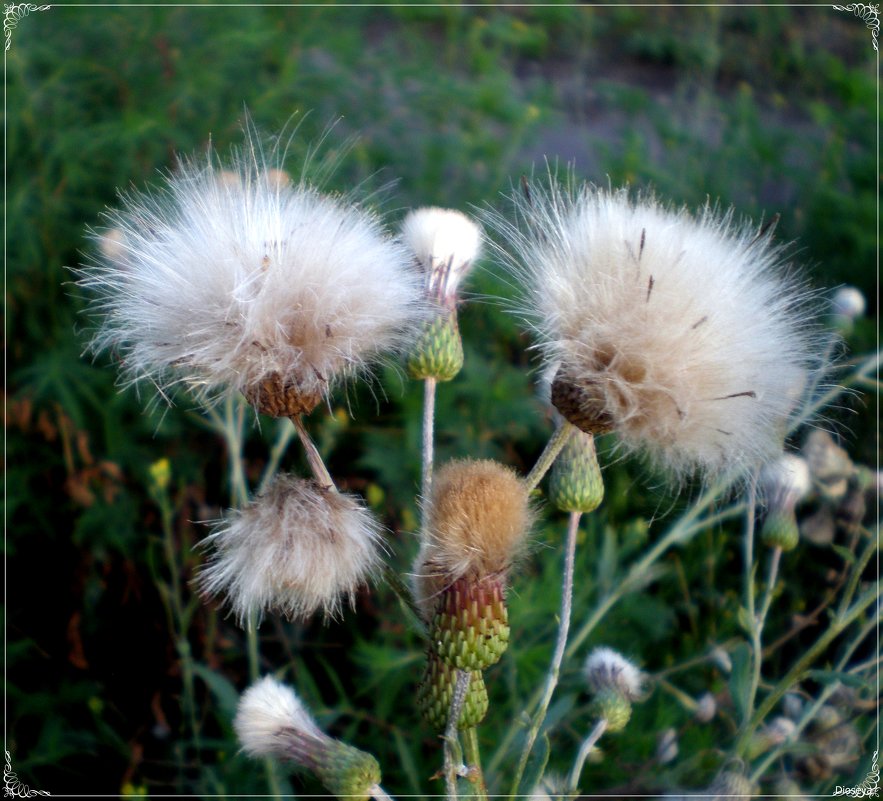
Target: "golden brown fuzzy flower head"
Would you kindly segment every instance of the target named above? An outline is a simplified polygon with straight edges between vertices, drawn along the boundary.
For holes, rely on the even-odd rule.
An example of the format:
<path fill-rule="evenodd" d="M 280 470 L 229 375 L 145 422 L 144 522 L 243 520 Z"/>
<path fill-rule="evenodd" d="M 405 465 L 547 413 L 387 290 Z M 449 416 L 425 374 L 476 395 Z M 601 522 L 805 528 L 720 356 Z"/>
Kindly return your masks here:
<path fill-rule="evenodd" d="M 469 573 L 480 577 L 506 571 L 522 549 L 532 518 L 526 488 L 513 470 L 490 460 L 458 460 L 445 465 L 435 475 L 427 512 L 428 538 L 421 553 L 423 563 L 443 575 L 445 585 Z"/>

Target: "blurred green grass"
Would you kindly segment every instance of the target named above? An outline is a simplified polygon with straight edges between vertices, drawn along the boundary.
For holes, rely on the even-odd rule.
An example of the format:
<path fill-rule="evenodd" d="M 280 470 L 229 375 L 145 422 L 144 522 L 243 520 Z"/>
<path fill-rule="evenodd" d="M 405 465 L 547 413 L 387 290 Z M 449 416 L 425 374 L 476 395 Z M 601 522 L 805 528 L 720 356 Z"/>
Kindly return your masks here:
<path fill-rule="evenodd" d="M 148 466 L 163 456 L 172 460 L 181 577 L 189 580 L 200 557 L 191 548 L 229 501 L 222 444 L 185 401 L 169 410 L 144 411 L 144 397 L 116 392 L 110 359 L 81 359 L 87 336 L 84 299 L 67 272 L 90 247 L 85 234 L 121 189 L 157 181 L 157 170 L 174 169 L 176 155 L 240 144 L 245 110 L 270 135 L 299 114 L 292 167 L 335 119 L 327 148 L 358 137 L 330 182 L 331 189 L 395 181 L 383 205 L 394 221 L 413 205 L 499 205 L 517 179 L 548 158 L 595 182 L 649 186 L 676 203 L 700 204 L 708 196 L 755 218 L 780 213 L 779 238 L 798 242 L 797 258 L 821 287 L 850 282 L 875 299 L 876 216 L 875 87 L 870 34 L 858 18 L 823 7 L 579 8 L 563 5 L 513 9 L 447 6 L 357 7 L 68 7 L 58 5 L 20 20 L 7 55 L 7 531 L 8 745 L 17 774 L 33 787 L 58 792 L 264 792 L 261 772 L 236 753 L 229 722 L 233 693 L 246 683 L 243 635 L 212 608 L 202 607 L 191 629 L 191 645 L 198 663 L 203 748 L 197 754 L 182 736 L 180 661 L 162 615 L 158 512 L 148 496 Z M 438 762 L 436 738 L 419 721 L 411 700 L 423 650 L 387 589 L 377 588 L 343 624 L 296 626 L 273 621 L 261 629 L 266 671 L 281 668 L 336 732 L 378 752 L 392 791 L 424 793 Z M 533 392 L 529 342 L 499 305 L 466 304 L 460 317 L 468 355 L 465 372 L 439 396 L 439 457 L 488 456 L 529 468 L 550 427 Z M 737 549 L 725 532 L 715 530 L 676 555 L 666 566 L 683 573 L 687 596 L 673 580 L 631 597 L 609 616 L 595 636 L 659 669 L 735 632 L 738 580 L 724 574 Z M 350 392 L 355 417 L 317 420 L 317 438 L 329 442 L 331 471 L 352 489 L 365 493 L 395 532 L 396 565 L 407 570 L 417 508 L 420 388 L 389 374 L 378 402 L 362 389 Z M 493 703 L 487 732 L 504 728 L 546 667 L 558 597 L 557 555 L 541 548 L 514 585 L 512 651 L 488 681 Z M 603 587 L 604 563 L 647 540 L 647 521 L 671 501 L 642 487 L 639 468 L 628 463 L 608 470 L 608 501 L 588 527 L 578 566 L 577 617 Z M 616 759 L 600 785 L 616 784 L 653 750 L 656 733 L 680 714 L 667 698 L 636 710 L 636 736 L 613 746 Z M 855 457 L 874 462 L 873 409 L 857 407 L 846 419 Z M 489 262 L 469 288 L 478 297 L 512 293 Z M 576 668 L 566 664 L 559 711 L 585 707 Z M 253 478 L 265 461 L 272 430 L 253 431 L 245 454 Z M 811 550 L 793 569 L 809 587 L 827 567 Z M 849 342 L 858 353 L 874 346 L 876 307 Z M 693 731 L 695 753 L 711 749 L 720 731 Z M 569 752 L 581 736 L 571 722 L 555 743 Z M 782 621 L 807 601 L 791 592 L 777 613 Z M 563 525 L 554 519 L 535 536 L 554 544 Z"/>

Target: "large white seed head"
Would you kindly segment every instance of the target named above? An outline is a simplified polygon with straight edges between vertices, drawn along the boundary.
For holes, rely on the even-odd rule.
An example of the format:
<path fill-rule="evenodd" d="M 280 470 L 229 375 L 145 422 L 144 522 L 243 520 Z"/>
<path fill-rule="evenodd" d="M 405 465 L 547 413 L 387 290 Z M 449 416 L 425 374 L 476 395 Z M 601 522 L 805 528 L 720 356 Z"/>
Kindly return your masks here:
<path fill-rule="evenodd" d="M 643 695 L 643 689 L 644 677 L 640 670 L 631 662 L 614 650 L 606 647 L 598 647 L 593 650 L 587 658 L 584 668 L 584 674 L 591 691 L 596 694 L 610 690 L 614 691 L 629 701 L 639 700 Z"/>
<path fill-rule="evenodd" d="M 470 270 L 481 251 L 482 237 L 481 229 L 475 222 L 459 211 L 434 207 L 425 207 L 409 212 L 402 224 L 401 238 L 428 276 L 428 288 L 430 296 L 442 303 L 452 304 L 456 302 L 456 294 L 459 283 Z"/>
<path fill-rule="evenodd" d="M 376 570 L 380 563 L 380 526 L 370 513 L 355 497 L 321 487 L 312 481 L 281 474 L 256 501 L 243 510 L 231 512 L 205 543 L 213 549 L 213 555 L 199 577 L 200 590 L 208 596 L 223 596 L 241 624 L 260 619 L 265 611 L 277 612 L 289 618 L 305 619 L 320 610 L 326 618 L 337 616 L 347 600 L 353 604 L 356 591 Z"/>
<path fill-rule="evenodd" d="M 299 750 L 300 741 L 327 739 L 292 689 L 271 677 L 267 676 L 251 686 L 240 698 L 234 723 L 234 729 L 242 749 L 251 757 L 266 757 L 289 758 Z"/>
<path fill-rule="evenodd" d="M 506 242 L 503 255 L 526 287 L 523 311 L 536 332 L 546 365 L 559 364 L 559 377 L 580 391 L 626 449 L 641 452 L 655 465 L 678 480 L 697 473 L 709 478 L 717 474 L 743 474 L 780 454 L 784 432 L 801 399 L 809 374 L 824 367 L 815 300 L 791 274 L 769 236 L 708 205 L 696 215 L 666 207 L 650 196 L 630 197 L 626 190 L 610 191 L 586 186 L 575 192 L 552 179 L 550 188 L 531 188 L 529 198 L 515 197 L 518 219 L 515 225 L 492 213 L 491 221 Z"/>
<path fill-rule="evenodd" d="M 164 390 L 181 383 L 207 403 L 227 391 L 241 390 L 250 396 L 268 378 L 283 382 L 310 397 L 325 395 L 336 379 L 361 371 L 388 351 L 406 348 L 425 317 L 424 278 L 405 248 L 386 234 L 377 215 L 358 205 L 354 197 L 325 195 L 305 181 L 292 182 L 251 143 L 227 170 L 220 170 L 212 153 L 205 162 L 183 162 L 154 193 L 123 195 L 121 209 L 106 214 L 109 231 L 97 234 L 98 253 L 93 262 L 78 271 L 80 285 L 95 293 L 94 308 L 102 322 L 91 344 L 95 352 L 110 348 L 120 359 L 125 376 L 131 383 L 145 378 Z"/>

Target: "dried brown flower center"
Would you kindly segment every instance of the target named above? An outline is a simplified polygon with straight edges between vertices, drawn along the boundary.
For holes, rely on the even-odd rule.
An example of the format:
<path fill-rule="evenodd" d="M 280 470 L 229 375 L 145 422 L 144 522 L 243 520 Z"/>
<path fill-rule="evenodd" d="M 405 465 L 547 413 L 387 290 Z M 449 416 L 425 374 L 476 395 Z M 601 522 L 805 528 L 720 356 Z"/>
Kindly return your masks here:
<path fill-rule="evenodd" d="M 311 412 L 319 403 L 322 398 L 321 392 L 306 392 L 295 382 L 287 381 L 278 373 L 273 373 L 268 377 L 263 379 L 257 384 L 243 389 L 243 393 L 247 401 L 255 407 L 260 413 L 275 417 L 291 417 Z"/>

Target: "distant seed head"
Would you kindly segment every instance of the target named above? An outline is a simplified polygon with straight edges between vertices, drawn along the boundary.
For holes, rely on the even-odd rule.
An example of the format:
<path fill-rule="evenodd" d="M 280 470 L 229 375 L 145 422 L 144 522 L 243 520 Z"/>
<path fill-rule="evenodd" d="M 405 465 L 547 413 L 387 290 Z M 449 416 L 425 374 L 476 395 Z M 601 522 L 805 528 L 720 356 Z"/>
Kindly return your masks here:
<path fill-rule="evenodd" d="M 639 700 L 643 695 L 643 675 L 635 665 L 620 654 L 612 649 L 605 647 L 597 647 L 589 654 L 584 667 L 584 674 L 591 691 L 596 694 L 610 690 L 614 691 L 629 701 Z"/>
<path fill-rule="evenodd" d="M 862 292 L 857 288 L 850 286 L 845 286 L 838 289 L 833 296 L 831 304 L 832 313 L 835 317 L 839 317 L 851 322 L 865 313 L 866 305 L 866 300 Z"/>
<path fill-rule="evenodd" d="M 337 616 L 346 600 L 352 603 L 357 590 L 376 570 L 379 564 L 380 526 L 356 497 L 321 487 L 313 481 L 280 474 L 263 495 L 244 510 L 231 512 L 205 543 L 214 553 L 198 579 L 203 594 L 224 597 L 241 624 L 260 619 L 265 611 L 277 612 L 290 618 L 305 619 L 320 610 L 326 618 Z"/>
<path fill-rule="evenodd" d="M 453 307 L 456 303 L 458 285 L 471 269 L 481 250 L 482 233 L 478 225 L 458 210 L 427 207 L 411 211 L 403 221 L 401 237 L 427 275 L 428 294 L 442 305 Z"/>
<path fill-rule="evenodd" d="M 678 480 L 697 473 L 708 479 L 720 473 L 741 476 L 780 453 L 784 432 L 807 383 L 807 375 L 824 367 L 814 298 L 791 276 L 769 234 L 738 222 L 708 205 L 696 215 L 666 207 L 647 194 L 633 199 L 626 190 L 610 191 L 587 186 L 574 191 L 551 179 L 548 188 L 530 186 L 530 197 L 515 197 L 517 224 L 492 215 L 492 222 L 506 241 L 504 257 L 522 279 L 526 296 L 522 310 L 535 331 L 546 364 L 560 366 L 552 387 L 552 402 L 573 424 L 590 433 L 614 431 L 624 449 L 640 452 L 668 475 Z"/>
<path fill-rule="evenodd" d="M 770 508 L 776 510 L 788 509 L 793 510 L 794 506 L 812 490 L 812 483 L 809 468 L 805 459 L 793 454 L 786 453 L 776 460 L 765 465 L 760 474 L 760 484 L 762 492 Z"/>
<path fill-rule="evenodd" d="M 359 205 L 355 197 L 325 195 L 304 179 L 296 182 L 268 161 L 253 140 L 228 169 L 220 169 L 212 153 L 205 162 L 183 161 L 156 192 L 121 196 L 121 209 L 107 214 L 110 230 L 97 236 L 99 253 L 94 261 L 78 270 L 80 285 L 95 293 L 93 308 L 102 323 L 91 344 L 95 352 L 108 349 L 118 355 L 129 384 L 146 378 L 162 391 L 182 385 L 208 404 L 227 392 L 241 391 L 262 412 L 278 415 L 310 411 L 338 380 L 361 371 L 388 352 L 406 349 L 427 314 L 422 277 L 404 248 L 386 234 L 377 215 Z"/>
<path fill-rule="evenodd" d="M 251 686 L 241 697 L 234 722 L 234 730 L 243 749 L 248 755 L 257 758 L 270 756 L 278 758 L 292 758 L 292 754 L 303 749 L 313 743 L 313 749 L 317 750 L 326 736 L 317 725 L 293 690 L 270 676 L 266 676 Z M 306 741 L 297 747 L 292 740 Z"/>

